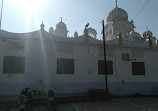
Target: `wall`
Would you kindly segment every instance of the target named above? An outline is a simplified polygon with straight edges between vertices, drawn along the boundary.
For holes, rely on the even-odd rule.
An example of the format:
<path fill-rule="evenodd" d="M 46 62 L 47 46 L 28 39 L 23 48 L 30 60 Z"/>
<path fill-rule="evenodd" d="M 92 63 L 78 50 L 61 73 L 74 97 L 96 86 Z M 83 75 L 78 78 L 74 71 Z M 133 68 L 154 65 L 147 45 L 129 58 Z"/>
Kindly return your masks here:
<path fill-rule="evenodd" d="M 91 89 L 105 89 L 105 75 L 98 75 L 98 60 L 103 60 L 103 55 L 100 55 L 99 52 L 100 45 L 75 44 L 67 43 L 64 45 L 71 45 L 73 50 L 68 53 L 64 52 L 64 53 L 57 51 L 57 49 L 62 43 L 50 41 L 46 41 L 42 42 L 38 40 L 9 40 L 9 39 L 4 42 L 0 39 L 0 81 L 0 89 L 1 87 L 0 95 L 14 95 L 18 94 L 21 89 L 25 87 L 30 87 L 33 89 L 41 90 L 46 92 L 48 89 L 58 87 L 55 91 L 57 93 L 85 93 Z M 120 95 L 124 96 L 136 93 L 145 94 L 151 94 L 153 88 L 157 86 L 158 81 L 157 68 L 158 64 L 157 60 L 158 50 L 152 49 L 135 48 L 123 47 L 118 47 L 109 46 L 107 49 L 107 60 L 113 60 L 113 75 L 108 75 L 108 80 L 109 90 L 111 94 L 116 95 Z M 7 55 L 25 56 L 26 61 L 25 62 L 25 74 L 2 74 L 3 64 L 3 57 Z M 56 74 L 56 66 L 57 58 L 67 58 L 74 59 L 75 65 L 75 70 L 74 74 Z M 132 59 L 137 59 L 134 61 L 141 61 L 145 62 L 145 67 L 146 75 L 132 75 L 132 69 L 131 62 L 135 60 L 128 61 L 122 60 L 122 53 L 128 53 Z M 13 49 L 11 45 L 9 49 L 5 49 L 10 43 L 7 41 L 15 42 L 13 46 L 19 44 L 23 44 L 25 50 L 21 50 L 17 48 Z"/>

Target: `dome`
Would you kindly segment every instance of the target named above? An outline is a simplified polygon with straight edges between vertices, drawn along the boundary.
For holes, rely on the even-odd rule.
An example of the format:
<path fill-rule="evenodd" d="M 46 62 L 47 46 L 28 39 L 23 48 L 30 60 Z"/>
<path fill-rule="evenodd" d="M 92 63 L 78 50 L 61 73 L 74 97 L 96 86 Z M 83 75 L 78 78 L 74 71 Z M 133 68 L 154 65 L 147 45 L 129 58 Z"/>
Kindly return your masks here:
<path fill-rule="evenodd" d="M 107 16 L 107 23 L 109 22 L 116 21 L 114 20 L 119 21 L 127 21 L 128 19 L 128 15 L 126 11 L 120 8 L 117 7 L 115 8 L 109 12 L 109 14 Z"/>
<path fill-rule="evenodd" d="M 56 25 L 56 29 L 63 28 L 67 28 L 65 23 L 61 21 L 62 22 L 60 22 Z"/>
<path fill-rule="evenodd" d="M 90 28 L 87 29 L 89 35 L 95 38 L 96 38 L 97 33 L 96 30 L 90 27 Z"/>
<path fill-rule="evenodd" d="M 86 29 L 88 30 L 88 34 L 89 33 L 97 34 L 96 30 L 90 27 L 91 28 Z"/>
<path fill-rule="evenodd" d="M 151 31 L 148 30 L 143 33 L 143 36 L 145 39 L 148 33 L 151 37 L 153 35 Z"/>
<path fill-rule="evenodd" d="M 138 33 L 134 31 L 130 34 L 130 38 L 131 42 L 140 42 L 141 40 L 141 35 Z"/>
<path fill-rule="evenodd" d="M 62 23 L 62 18 L 61 16 L 61 20 L 56 26 L 56 28 L 53 32 L 53 34 L 58 36 L 61 37 L 67 37 L 67 34 L 68 32 L 66 24 L 63 22 Z"/>
<path fill-rule="evenodd" d="M 78 37 L 78 33 L 77 30 L 74 34 L 74 37 Z"/>
<path fill-rule="evenodd" d="M 130 35 L 130 37 L 141 37 L 141 35 L 137 32 L 132 32 Z"/>
<path fill-rule="evenodd" d="M 53 33 L 53 31 L 54 31 L 52 27 L 49 28 L 49 33 Z"/>

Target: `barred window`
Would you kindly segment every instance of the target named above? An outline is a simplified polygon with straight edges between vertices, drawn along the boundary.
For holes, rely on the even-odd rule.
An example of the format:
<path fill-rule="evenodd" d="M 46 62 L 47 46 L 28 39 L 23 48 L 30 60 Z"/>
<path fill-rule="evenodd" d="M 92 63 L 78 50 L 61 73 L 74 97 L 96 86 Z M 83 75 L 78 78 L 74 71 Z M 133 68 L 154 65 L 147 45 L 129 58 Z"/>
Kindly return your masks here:
<path fill-rule="evenodd" d="M 74 59 L 68 59 L 58 58 L 57 61 L 57 74 L 74 74 Z"/>
<path fill-rule="evenodd" d="M 145 75 L 145 66 L 144 62 L 132 62 L 132 74 L 135 75 Z"/>
<path fill-rule="evenodd" d="M 101 76 L 101 74 L 105 74 L 105 64 L 104 60 L 98 60 L 98 72 Z M 113 62 L 111 61 L 106 61 L 106 64 L 107 74 L 112 75 L 113 73 Z"/>
<path fill-rule="evenodd" d="M 25 57 L 13 56 L 4 56 L 3 65 L 3 73 L 7 73 L 18 74 L 23 74 L 25 69 Z"/>

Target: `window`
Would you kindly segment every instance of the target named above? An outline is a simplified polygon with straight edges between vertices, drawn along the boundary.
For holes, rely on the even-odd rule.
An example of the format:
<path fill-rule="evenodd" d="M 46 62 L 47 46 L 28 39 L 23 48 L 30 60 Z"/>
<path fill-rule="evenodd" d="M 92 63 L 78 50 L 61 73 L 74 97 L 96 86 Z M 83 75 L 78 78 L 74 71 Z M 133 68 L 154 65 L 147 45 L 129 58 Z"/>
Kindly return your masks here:
<path fill-rule="evenodd" d="M 74 59 L 65 59 L 61 58 L 63 59 L 59 58 L 57 60 L 57 74 L 74 74 Z"/>
<path fill-rule="evenodd" d="M 98 60 L 98 73 L 101 74 L 105 74 L 105 65 L 104 60 Z M 112 73 L 113 75 L 113 62 L 111 61 L 106 61 L 107 66 L 106 64 L 107 72 L 107 74 L 111 75 Z"/>
<path fill-rule="evenodd" d="M 10 73 L 19 74 L 23 74 L 25 69 L 25 57 L 13 56 L 4 56 L 3 65 L 3 73 Z"/>
<path fill-rule="evenodd" d="M 145 75 L 145 67 L 144 62 L 132 62 L 132 74 L 135 75 Z"/>

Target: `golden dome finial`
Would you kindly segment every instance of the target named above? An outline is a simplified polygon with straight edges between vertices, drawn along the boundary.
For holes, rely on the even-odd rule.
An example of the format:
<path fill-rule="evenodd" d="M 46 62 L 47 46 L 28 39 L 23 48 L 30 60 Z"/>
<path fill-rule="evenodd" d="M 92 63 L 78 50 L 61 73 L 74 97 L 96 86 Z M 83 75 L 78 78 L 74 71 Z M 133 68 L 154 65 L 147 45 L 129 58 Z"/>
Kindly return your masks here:
<path fill-rule="evenodd" d="M 117 33 L 119 39 L 120 38 L 122 37 L 120 32 Z"/>
<path fill-rule="evenodd" d="M 115 1 L 116 3 L 116 8 L 118 8 L 117 4 L 117 0 Z"/>
<path fill-rule="evenodd" d="M 61 23 L 62 21 L 62 16 L 61 18 Z"/>

